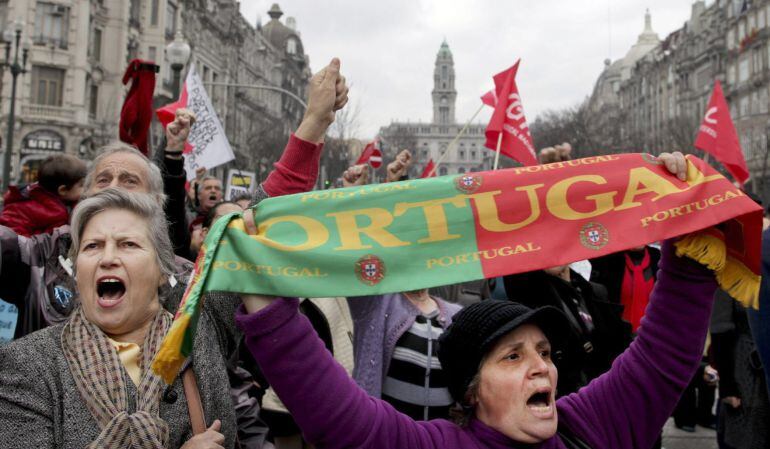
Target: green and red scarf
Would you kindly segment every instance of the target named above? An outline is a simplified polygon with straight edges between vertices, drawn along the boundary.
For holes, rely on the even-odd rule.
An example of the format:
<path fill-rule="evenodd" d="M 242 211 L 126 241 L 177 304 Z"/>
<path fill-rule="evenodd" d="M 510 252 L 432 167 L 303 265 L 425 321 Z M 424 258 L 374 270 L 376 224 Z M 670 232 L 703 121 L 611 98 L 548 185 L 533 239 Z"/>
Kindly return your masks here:
<path fill-rule="evenodd" d="M 758 294 L 762 208 L 716 171 L 696 157 L 688 156 L 687 181 L 674 178 L 656 158 L 643 153 L 599 156 L 551 164 L 306 193 L 266 199 L 252 212 L 259 229 L 256 235 L 247 234 L 241 214 L 231 214 L 217 221 L 207 236 L 174 323 L 152 368 L 170 382 L 186 356 L 190 354 L 203 294 L 211 290 L 293 297 L 326 297 L 371 295 L 420 289 L 535 270 L 599 256 L 685 234 L 689 235 L 677 243 L 679 253 L 688 255 L 713 269 L 721 286 L 742 303 L 756 307 Z"/>

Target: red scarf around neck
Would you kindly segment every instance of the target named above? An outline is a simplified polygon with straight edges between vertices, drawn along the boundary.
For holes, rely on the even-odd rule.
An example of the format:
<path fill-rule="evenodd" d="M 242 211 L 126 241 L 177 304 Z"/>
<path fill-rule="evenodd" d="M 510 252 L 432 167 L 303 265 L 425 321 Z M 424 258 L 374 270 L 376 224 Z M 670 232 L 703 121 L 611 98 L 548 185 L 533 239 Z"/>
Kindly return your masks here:
<path fill-rule="evenodd" d="M 623 318 L 632 325 L 633 332 L 637 332 L 641 319 L 644 315 L 647 304 L 654 285 L 654 277 L 645 280 L 645 271 L 650 265 L 650 256 L 649 251 L 645 247 L 643 259 L 638 265 L 634 263 L 627 251 L 624 255 L 625 259 L 625 269 L 621 292 L 621 301 L 624 307 Z"/>

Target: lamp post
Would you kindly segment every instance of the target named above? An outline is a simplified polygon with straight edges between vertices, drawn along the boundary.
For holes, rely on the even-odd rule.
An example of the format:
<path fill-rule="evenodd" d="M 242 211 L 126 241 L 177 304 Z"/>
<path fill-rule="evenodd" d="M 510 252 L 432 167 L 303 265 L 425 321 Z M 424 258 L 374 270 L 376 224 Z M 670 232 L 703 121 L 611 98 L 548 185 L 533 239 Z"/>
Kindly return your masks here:
<path fill-rule="evenodd" d="M 191 51 L 190 46 L 185 39 L 181 31 L 178 30 L 173 41 L 166 46 L 166 57 L 170 64 L 173 74 L 172 87 L 174 98 L 178 98 L 180 93 L 180 85 L 181 71 L 187 63 L 190 57 Z"/>
<path fill-rule="evenodd" d="M 26 73 L 26 66 L 29 48 L 29 42 L 25 40 L 22 46 L 22 61 L 19 65 L 19 51 L 24 23 L 20 20 L 13 22 L 13 27 L 6 30 L 3 34 L 3 40 L 5 43 L 5 60 L 1 65 L 3 73 L 7 67 L 10 69 L 12 77 L 12 85 L 6 142 L 6 150 L 4 156 L 2 187 L 4 193 L 10 185 L 11 157 L 13 146 L 13 141 L 15 114 L 15 105 L 17 90 L 17 79 L 20 74 Z M 12 43 L 14 47 L 14 55 L 13 62 L 10 61 Z"/>

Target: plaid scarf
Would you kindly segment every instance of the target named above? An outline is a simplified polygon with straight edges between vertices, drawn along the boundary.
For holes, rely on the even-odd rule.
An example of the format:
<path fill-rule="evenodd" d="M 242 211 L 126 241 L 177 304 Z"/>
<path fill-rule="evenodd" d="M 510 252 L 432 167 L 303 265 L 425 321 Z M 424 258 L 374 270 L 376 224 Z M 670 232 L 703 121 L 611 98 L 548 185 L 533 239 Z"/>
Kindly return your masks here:
<path fill-rule="evenodd" d="M 162 309 L 154 319 L 143 344 L 140 367 L 143 375 L 137 390 L 136 411 L 130 415 L 127 410 L 128 405 L 126 381 L 117 352 L 104 333 L 95 325 L 87 320 L 82 309 L 78 308 L 64 328 L 61 337 L 62 347 L 68 364 L 80 394 L 101 429 L 100 434 L 87 448 L 125 448 L 152 449 L 165 448 L 169 438 L 168 425 L 159 416 L 159 405 L 163 381 L 149 369 L 162 340 L 170 328 L 172 316 Z"/>

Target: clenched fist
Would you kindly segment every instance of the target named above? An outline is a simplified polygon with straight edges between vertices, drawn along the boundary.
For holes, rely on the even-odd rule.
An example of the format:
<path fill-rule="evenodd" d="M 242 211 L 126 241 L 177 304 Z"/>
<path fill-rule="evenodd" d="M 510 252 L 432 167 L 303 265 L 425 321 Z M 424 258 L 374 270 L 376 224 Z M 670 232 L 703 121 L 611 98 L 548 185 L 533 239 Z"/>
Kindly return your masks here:
<path fill-rule="evenodd" d="M 387 173 L 386 178 L 386 182 L 393 182 L 398 181 L 407 174 L 408 170 L 412 163 L 412 157 L 409 150 L 404 149 L 396 156 L 395 160 L 388 164 L 386 169 Z"/>

